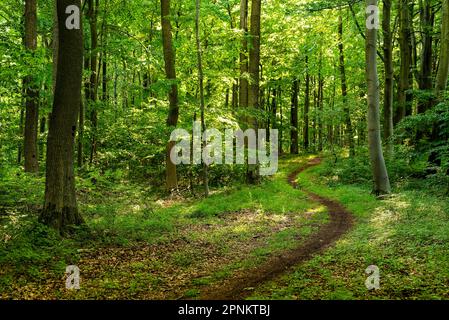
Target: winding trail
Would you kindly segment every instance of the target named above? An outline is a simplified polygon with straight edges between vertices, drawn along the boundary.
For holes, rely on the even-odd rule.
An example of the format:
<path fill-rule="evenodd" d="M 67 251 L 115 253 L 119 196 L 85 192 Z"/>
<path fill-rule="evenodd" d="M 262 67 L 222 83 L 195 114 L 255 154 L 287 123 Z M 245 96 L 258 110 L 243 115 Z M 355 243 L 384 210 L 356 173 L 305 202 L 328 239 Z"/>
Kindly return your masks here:
<path fill-rule="evenodd" d="M 351 228 L 354 220 L 352 214 L 337 202 L 320 196 L 311 192 L 304 190 L 312 201 L 319 203 L 327 207 L 330 217 L 330 222 L 320 227 L 318 231 L 310 236 L 306 241 L 296 248 L 270 258 L 264 263 L 255 268 L 249 269 L 238 275 L 226 280 L 218 286 L 213 286 L 203 291 L 199 299 L 206 300 L 240 300 L 251 295 L 255 288 L 267 281 L 271 280 L 287 271 L 298 264 L 311 258 L 314 254 L 319 253 L 331 245 Z M 300 173 L 309 168 L 321 164 L 321 158 L 314 158 L 288 175 L 288 182 L 292 187 L 297 188 L 296 178 Z"/>

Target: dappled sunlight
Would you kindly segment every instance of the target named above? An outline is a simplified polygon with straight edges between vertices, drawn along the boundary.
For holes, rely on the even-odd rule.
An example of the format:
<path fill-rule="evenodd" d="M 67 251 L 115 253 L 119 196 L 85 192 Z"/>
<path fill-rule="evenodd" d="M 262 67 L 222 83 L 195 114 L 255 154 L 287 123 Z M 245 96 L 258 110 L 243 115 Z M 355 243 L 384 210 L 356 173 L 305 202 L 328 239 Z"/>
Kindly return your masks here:
<path fill-rule="evenodd" d="M 381 203 L 378 207 L 374 209 L 372 216 L 369 221 L 374 230 L 375 238 L 370 241 L 373 243 L 381 243 L 386 241 L 390 238 L 395 234 L 395 230 L 396 224 L 400 222 L 403 217 L 404 213 L 410 206 L 410 204 L 404 196 L 395 195 Z"/>

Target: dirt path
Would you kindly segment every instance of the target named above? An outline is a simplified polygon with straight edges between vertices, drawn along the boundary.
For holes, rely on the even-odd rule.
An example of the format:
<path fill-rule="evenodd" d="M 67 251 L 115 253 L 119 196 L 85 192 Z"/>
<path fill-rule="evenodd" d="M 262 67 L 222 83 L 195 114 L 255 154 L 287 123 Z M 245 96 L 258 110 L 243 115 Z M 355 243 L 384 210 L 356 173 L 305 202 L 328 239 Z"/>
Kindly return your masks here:
<path fill-rule="evenodd" d="M 225 281 L 218 286 L 211 287 L 202 292 L 200 298 L 206 300 L 239 300 L 251 295 L 256 287 L 265 282 L 271 280 L 287 271 L 296 265 L 311 258 L 315 254 L 320 252 L 331 245 L 345 233 L 350 229 L 353 224 L 353 216 L 340 204 L 332 200 L 322 197 L 310 192 L 305 191 L 309 196 L 311 200 L 326 206 L 330 216 L 330 222 L 322 226 L 316 233 L 312 235 L 302 244 L 297 248 L 286 252 L 281 255 L 271 257 L 263 264 L 255 268 L 246 271 Z M 305 165 L 292 172 L 288 177 L 288 181 L 292 187 L 297 188 L 296 180 L 297 175 L 305 170 L 321 163 L 321 158 L 314 158 Z"/>

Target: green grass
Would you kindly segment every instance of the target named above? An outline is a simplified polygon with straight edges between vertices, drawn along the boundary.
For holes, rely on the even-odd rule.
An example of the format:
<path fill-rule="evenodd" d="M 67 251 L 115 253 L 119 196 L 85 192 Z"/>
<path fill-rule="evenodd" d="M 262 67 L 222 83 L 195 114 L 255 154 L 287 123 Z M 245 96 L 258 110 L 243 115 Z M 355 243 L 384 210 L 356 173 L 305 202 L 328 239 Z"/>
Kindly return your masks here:
<path fill-rule="evenodd" d="M 370 194 L 370 185 L 361 183 L 350 185 L 339 183 L 335 172 L 339 171 L 332 163 L 309 169 L 301 175 L 298 181 L 301 185 L 316 193 L 340 201 L 355 215 L 356 223 L 354 229 L 323 254 L 297 267 L 295 272 L 265 285 L 251 298 L 266 299 L 449 299 L 449 204 L 446 198 L 428 194 L 422 190 L 400 189 L 400 183 L 394 185 L 394 193 L 390 199 L 380 201 Z M 380 270 L 380 290 L 367 291 L 365 281 L 368 276 L 364 271 L 370 265 L 377 265 Z"/>
<path fill-rule="evenodd" d="M 17 170 L 8 170 L 0 179 L 0 197 L 2 204 L 0 239 L 0 295 L 7 297 L 48 297 L 69 299 L 122 298 L 158 298 L 197 297 L 204 286 L 215 284 L 241 270 L 257 266 L 273 254 L 294 248 L 320 225 L 328 221 L 328 214 L 322 206 L 312 203 L 302 191 L 293 189 L 286 181 L 286 175 L 308 159 L 288 157 L 281 160 L 279 173 L 258 186 L 239 185 L 214 190 L 208 199 L 161 200 L 146 186 L 123 180 L 123 174 L 95 175 L 95 184 L 88 173 L 81 174 L 77 180 L 79 205 L 89 227 L 89 233 L 81 232 L 71 238 L 62 239 L 52 230 L 37 223 L 37 212 L 43 196 L 44 177 L 22 174 Z M 357 164 L 342 159 L 337 165 L 329 162 L 300 174 L 298 184 L 306 189 L 341 202 L 354 214 L 357 223 L 350 232 L 324 253 L 297 267 L 295 272 L 262 286 L 251 299 L 449 299 L 449 205 L 447 199 L 433 190 L 427 192 L 427 180 L 410 179 L 414 169 L 410 167 L 406 177 L 394 173 L 393 184 L 394 193 L 390 199 L 380 201 L 371 195 L 366 162 L 357 158 Z M 79 263 L 84 266 L 83 272 L 93 275 L 91 279 L 84 279 L 84 288 L 78 292 L 67 292 L 61 286 L 41 293 L 46 283 L 59 283 L 67 265 Z M 367 291 L 365 268 L 373 264 L 380 268 L 381 290 Z M 88 265 L 79 259 L 93 259 Z M 304 212 L 315 214 L 306 219 Z M 97 254 L 98 258 L 105 266 L 96 264 Z M 148 253 L 155 248 L 153 255 Z"/>
<path fill-rule="evenodd" d="M 0 294 L 4 296 L 53 297 L 73 299 L 84 298 L 110 298 L 142 296 L 144 290 L 158 290 L 160 285 L 170 288 L 177 279 L 171 276 L 169 272 L 180 272 L 193 280 L 190 288 L 186 288 L 183 292 L 196 292 L 197 288 L 231 275 L 234 270 L 253 266 L 267 258 L 271 254 L 291 248 L 313 230 L 308 224 L 324 223 L 328 216 L 320 207 L 310 202 L 304 194 L 288 185 L 285 175 L 299 165 L 297 158 L 282 161 L 279 174 L 262 182 L 259 186 L 237 185 L 233 188 L 214 189 L 208 199 L 158 200 L 159 195 L 151 192 L 147 186 L 124 180 L 122 174 L 90 172 L 80 172 L 77 178 L 77 188 L 79 208 L 88 226 L 88 233 L 82 230 L 70 238 L 62 239 L 52 230 L 37 223 L 38 210 L 43 197 L 44 177 L 23 174 L 23 184 L 15 179 L 20 170 L 6 170 L 7 175 L 0 178 L 0 194 L 3 198 L 7 212 L 0 231 L 0 239 L 4 239 L 0 245 Z M 54 292 L 41 292 L 40 286 L 48 282 L 59 283 L 66 266 L 71 264 L 81 264 L 84 274 L 96 275 L 94 279 L 84 279 L 84 284 L 91 288 L 68 293 L 59 285 Z M 157 256 L 147 256 L 145 249 L 138 254 L 141 260 L 136 261 L 128 256 L 114 258 L 122 249 L 130 253 L 146 246 L 156 246 L 161 253 Z M 312 219 L 303 219 L 301 212 L 317 212 Z M 206 277 L 196 277 L 197 270 L 208 273 Z M 99 259 L 104 265 L 96 265 L 97 254 Z M 87 265 L 85 259 L 95 259 Z M 23 294 L 19 291 L 23 288 L 27 292 Z M 152 277 L 143 277 L 144 272 Z M 240 251 L 242 243 L 246 249 Z M 280 225 L 286 225 L 277 230 Z"/>

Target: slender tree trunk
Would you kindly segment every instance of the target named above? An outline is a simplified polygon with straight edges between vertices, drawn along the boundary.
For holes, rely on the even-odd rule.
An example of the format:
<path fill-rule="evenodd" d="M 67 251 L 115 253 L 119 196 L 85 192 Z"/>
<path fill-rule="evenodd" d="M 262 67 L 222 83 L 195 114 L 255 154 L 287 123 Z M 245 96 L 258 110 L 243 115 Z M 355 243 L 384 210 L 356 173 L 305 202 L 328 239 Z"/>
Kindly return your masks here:
<path fill-rule="evenodd" d="M 448 77 L 449 73 L 449 0 L 444 0 L 442 9 L 443 11 L 442 16 L 441 39 L 440 49 L 439 64 L 435 85 L 435 90 L 437 95 L 439 96 L 441 92 L 445 90 L 447 86 Z"/>
<path fill-rule="evenodd" d="M 250 32 L 251 40 L 251 44 L 249 52 L 249 75 L 251 79 L 248 92 L 248 108 L 254 112 L 259 109 L 259 100 L 260 88 L 259 84 L 260 78 L 260 35 L 261 4 L 261 0 L 252 0 L 251 5 L 251 28 Z M 260 181 L 259 170 L 259 164 L 254 165 L 248 164 L 247 179 L 250 184 L 255 184 Z M 257 132 L 258 128 L 258 119 L 252 116 L 248 120 L 248 125 Z"/>
<path fill-rule="evenodd" d="M 399 82 L 398 87 L 398 104 L 394 120 L 395 124 L 399 123 L 407 114 L 410 107 L 408 105 L 407 92 L 410 88 L 410 75 L 412 63 L 412 50 L 410 42 L 411 32 L 410 26 L 411 22 L 410 9 L 408 0 L 400 0 L 399 4 L 400 26 L 400 34 L 399 39 L 400 47 L 401 65 Z"/>
<path fill-rule="evenodd" d="M 238 105 L 238 79 L 236 78 L 232 86 L 232 100 L 231 105 L 232 103 L 232 109 L 235 110 L 237 109 Z"/>
<path fill-rule="evenodd" d="M 442 6 L 442 16 L 441 39 L 439 61 L 437 74 L 435 84 L 435 91 L 434 98 L 432 102 L 432 106 L 435 106 L 438 102 L 442 100 L 444 92 L 446 91 L 449 73 L 449 0 L 444 0 Z M 431 138 L 433 142 L 439 139 L 439 129 L 441 125 L 442 120 L 438 120 L 433 125 L 432 134 Z"/>
<path fill-rule="evenodd" d="M 392 147 L 392 143 L 390 139 L 393 134 L 393 97 L 394 81 L 393 58 L 393 42 L 390 23 L 391 19 L 391 0 L 383 0 L 383 19 L 382 23 L 384 42 L 383 48 L 384 56 L 385 87 L 384 90 L 384 107 L 383 112 L 384 120 L 383 124 L 384 134 L 383 133 L 384 139 L 388 144 L 388 150 L 391 151 Z"/>
<path fill-rule="evenodd" d="M 34 173 L 39 171 L 38 154 L 38 132 L 39 106 L 38 108 L 39 90 L 35 82 L 35 78 L 32 74 L 25 77 L 23 82 L 25 89 L 25 103 L 26 107 L 25 122 L 24 144 L 25 166 L 25 171 L 28 172 Z M 26 50 L 32 53 L 37 49 L 37 9 L 36 0 L 25 0 L 25 46 Z"/>
<path fill-rule="evenodd" d="M 432 49 L 433 39 L 434 13 L 431 4 L 431 0 L 424 0 L 424 3 L 420 0 L 420 11 L 422 31 L 422 41 L 421 62 L 419 76 L 419 89 L 427 92 L 432 90 L 432 73 L 433 53 Z M 418 113 L 423 113 L 428 110 L 431 106 L 431 100 L 427 99 L 421 99 L 418 104 Z"/>
<path fill-rule="evenodd" d="M 65 24 L 67 17 L 66 10 L 68 6 L 74 5 L 81 10 L 81 0 L 57 0 L 57 7 L 59 31 L 59 42 L 57 76 L 52 114 L 51 115 L 47 145 L 45 203 L 39 218 L 40 221 L 64 233 L 72 226 L 82 224 L 83 220 L 78 211 L 76 200 L 74 168 L 74 141 L 79 108 L 81 101 L 81 88 L 83 61 L 83 43 L 82 24 L 80 20 L 80 29 L 67 29 Z"/>
<path fill-rule="evenodd" d="M 318 84 L 315 78 L 316 77 L 312 77 L 313 94 L 313 111 L 312 116 L 313 114 L 312 125 L 312 146 L 314 151 L 316 151 L 317 139 L 317 119 L 318 99 Z"/>
<path fill-rule="evenodd" d="M 272 122 L 271 127 L 274 129 L 278 129 L 277 114 L 277 95 L 276 84 L 271 91 L 271 112 Z"/>
<path fill-rule="evenodd" d="M 85 112 L 85 105 L 81 99 L 79 117 L 78 139 L 77 156 L 77 163 L 78 167 L 82 167 L 84 163 L 84 134 Z M 86 105 L 90 98 L 90 79 L 84 82 L 84 89 L 85 99 Z M 90 71 L 90 62 L 89 55 L 85 54 L 84 57 L 84 70 L 88 72 Z"/>
<path fill-rule="evenodd" d="M 278 98 L 277 96 L 277 105 L 279 109 L 280 115 L 279 138 L 279 154 L 283 155 L 283 117 L 282 98 L 282 88 L 280 84 L 277 91 Z"/>
<path fill-rule="evenodd" d="M 240 5 L 240 28 L 243 32 L 243 36 L 241 46 L 242 46 L 240 54 L 240 83 L 239 94 L 239 106 L 243 108 L 247 108 L 248 106 L 248 52 L 248 45 L 247 41 L 248 31 L 248 0 L 241 0 Z"/>
<path fill-rule="evenodd" d="M 88 16 L 90 27 L 91 45 L 90 50 L 90 73 L 89 94 L 88 105 L 91 109 L 90 114 L 90 118 L 92 129 L 91 145 L 90 154 L 90 163 L 93 163 L 96 154 L 97 148 L 97 138 L 98 120 L 98 116 L 96 108 L 97 94 L 97 49 L 98 45 L 97 40 L 98 35 L 97 32 L 98 0 L 88 0 Z"/>
<path fill-rule="evenodd" d="M 161 0 L 161 10 L 162 32 L 163 47 L 165 66 L 166 77 L 171 83 L 171 88 L 169 94 L 169 103 L 170 103 L 167 121 L 167 127 L 176 127 L 177 125 L 179 115 L 178 96 L 178 87 L 176 82 L 175 59 L 172 37 L 172 29 L 169 17 L 170 15 L 170 0 Z M 166 187 L 170 192 L 178 188 L 176 165 L 170 160 L 170 153 L 175 144 L 173 141 L 168 143 L 166 150 Z"/>
<path fill-rule="evenodd" d="M 291 154 L 298 154 L 299 152 L 298 129 L 299 129 L 298 122 L 298 103 L 299 85 L 299 81 L 298 79 L 294 79 L 292 83 L 292 87 L 291 110 L 291 141 L 290 150 Z"/>
<path fill-rule="evenodd" d="M 307 151 L 309 147 L 309 122 L 310 100 L 310 78 L 309 69 L 308 56 L 305 57 L 306 63 L 306 70 L 305 91 L 305 95 L 304 112 L 303 116 L 304 116 L 303 138 L 304 139 L 303 144 L 305 150 Z"/>
<path fill-rule="evenodd" d="M 345 120 L 346 130 L 346 142 L 348 143 L 351 157 L 355 156 L 354 136 L 353 133 L 352 124 L 350 116 L 350 109 L 347 103 L 347 86 L 345 66 L 344 50 L 343 39 L 343 26 L 342 17 L 340 13 L 339 20 L 338 32 L 339 38 L 339 46 L 338 44 L 340 54 L 339 58 L 340 64 L 341 88 L 343 100 L 343 108 Z"/>
<path fill-rule="evenodd" d="M 203 79 L 204 81 L 202 62 L 202 56 L 200 34 L 200 0 L 196 0 L 196 11 L 195 28 L 196 42 L 197 50 L 198 72 L 199 84 L 200 100 L 201 122 L 202 131 L 204 132 L 206 130 L 205 121 L 205 107 L 204 90 L 204 86 Z M 208 168 L 206 163 L 203 163 L 203 183 L 205 190 L 205 194 L 206 198 L 209 194 L 208 175 Z M 203 140 L 203 147 L 205 146 L 205 142 Z"/>
<path fill-rule="evenodd" d="M 237 109 L 238 105 L 238 97 L 239 91 L 238 93 L 239 84 L 238 86 L 239 80 L 237 76 L 234 80 L 232 84 L 231 101 L 231 106 L 233 111 Z M 232 12 L 232 7 L 230 3 L 227 6 L 227 11 L 229 16 L 230 22 L 230 27 L 233 31 L 235 27 L 235 23 L 234 18 Z M 233 60 L 233 65 L 237 64 L 237 60 L 235 57 Z"/>
<path fill-rule="evenodd" d="M 23 129 L 24 116 L 25 112 L 24 111 L 24 101 L 22 100 L 20 108 L 20 112 L 19 129 L 19 133 L 20 137 L 23 137 L 24 135 L 24 127 Z M 22 161 L 23 145 L 23 140 L 20 140 L 18 144 L 18 154 L 17 163 L 20 165 Z M 22 90 L 23 92 L 23 97 L 24 95 L 24 90 Z"/>
<path fill-rule="evenodd" d="M 375 28 L 367 29 L 366 30 L 366 78 L 368 90 L 368 141 L 374 181 L 374 193 L 377 195 L 390 193 L 390 185 L 382 150 L 380 127 L 379 104 L 380 99 L 378 75 L 377 74 L 377 32 Z M 366 6 L 377 5 L 377 0 L 366 0 Z"/>
<path fill-rule="evenodd" d="M 323 119 L 324 97 L 324 79 L 322 75 L 322 53 L 320 52 L 319 70 L 318 85 L 319 86 L 318 91 L 318 151 L 322 152 L 323 148 Z"/>

